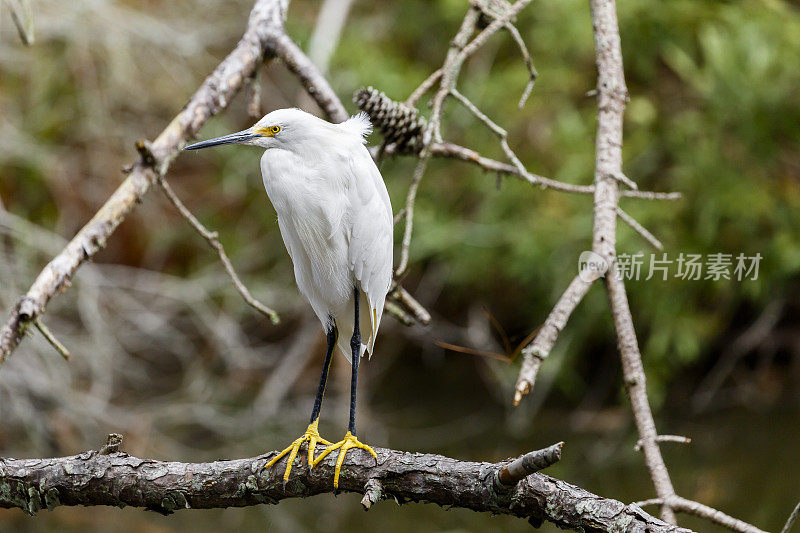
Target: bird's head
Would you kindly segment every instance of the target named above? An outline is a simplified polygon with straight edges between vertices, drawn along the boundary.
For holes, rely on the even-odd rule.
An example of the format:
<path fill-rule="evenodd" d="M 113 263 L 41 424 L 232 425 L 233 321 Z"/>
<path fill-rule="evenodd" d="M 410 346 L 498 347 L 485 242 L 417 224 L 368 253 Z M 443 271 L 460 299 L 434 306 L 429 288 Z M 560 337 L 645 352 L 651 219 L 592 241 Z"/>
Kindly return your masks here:
<path fill-rule="evenodd" d="M 257 146 L 267 149 L 276 148 L 292 149 L 303 143 L 304 141 L 319 135 L 325 135 L 331 132 L 330 128 L 331 124 L 297 108 L 275 110 L 266 115 L 250 128 L 223 136 L 192 144 L 182 148 L 186 151 L 227 144 L 237 144 Z"/>

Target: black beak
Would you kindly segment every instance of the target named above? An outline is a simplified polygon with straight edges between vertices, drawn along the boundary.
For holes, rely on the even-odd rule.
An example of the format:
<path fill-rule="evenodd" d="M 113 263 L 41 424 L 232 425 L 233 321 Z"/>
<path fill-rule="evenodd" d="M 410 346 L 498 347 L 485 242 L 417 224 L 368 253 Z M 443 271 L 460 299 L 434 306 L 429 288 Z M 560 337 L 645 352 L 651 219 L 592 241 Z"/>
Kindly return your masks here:
<path fill-rule="evenodd" d="M 261 137 L 260 134 L 253 133 L 249 130 L 244 130 L 239 132 L 233 133 L 223 136 L 195 143 L 184 147 L 183 150 L 193 150 L 215 146 L 230 144 L 245 144 L 254 139 Z"/>

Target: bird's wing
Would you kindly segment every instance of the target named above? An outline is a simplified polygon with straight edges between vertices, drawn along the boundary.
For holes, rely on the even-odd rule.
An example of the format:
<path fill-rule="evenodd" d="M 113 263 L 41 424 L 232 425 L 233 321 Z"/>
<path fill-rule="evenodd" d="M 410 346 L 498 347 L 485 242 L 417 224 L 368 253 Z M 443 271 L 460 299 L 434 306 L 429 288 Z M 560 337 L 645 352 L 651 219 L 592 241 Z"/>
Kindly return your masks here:
<path fill-rule="evenodd" d="M 359 282 L 369 308 L 361 310 L 362 317 L 361 324 L 370 326 L 368 330 L 362 328 L 362 333 L 371 332 L 365 344 L 371 355 L 381 320 L 385 298 L 391 284 L 393 259 L 393 221 L 391 204 L 387 190 L 379 171 L 366 148 L 362 146 L 351 160 L 350 169 L 351 174 L 349 193 L 351 215 L 347 232 L 349 240 L 348 260 L 355 279 Z M 368 313 L 368 320 L 363 316 Z"/>

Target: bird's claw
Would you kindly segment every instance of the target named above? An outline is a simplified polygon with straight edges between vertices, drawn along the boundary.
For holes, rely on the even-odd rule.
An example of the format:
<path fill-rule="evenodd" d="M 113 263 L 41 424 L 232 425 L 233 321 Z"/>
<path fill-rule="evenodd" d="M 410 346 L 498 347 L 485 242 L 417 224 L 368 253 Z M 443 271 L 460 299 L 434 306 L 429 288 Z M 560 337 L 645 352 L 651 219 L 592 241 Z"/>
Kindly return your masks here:
<path fill-rule="evenodd" d="M 331 442 L 321 437 L 318 430 L 318 426 L 319 418 L 310 423 L 303 435 L 296 440 L 267 463 L 264 468 L 269 469 L 276 463 L 286 455 L 289 454 L 285 472 L 283 477 L 284 483 L 288 482 L 294 461 L 303 443 L 308 441 L 308 461 L 309 469 L 312 469 L 317 463 L 314 457 L 315 449 L 317 444 L 321 444 L 327 446 L 331 446 Z"/>
<path fill-rule="evenodd" d="M 338 489 L 338 483 L 341 469 L 346 454 L 350 449 L 359 448 L 369 452 L 377 461 L 377 455 L 373 449 L 369 446 L 360 442 L 355 435 L 348 431 L 343 440 L 332 445 L 325 449 L 314 461 L 313 466 L 318 464 L 329 454 L 333 451 L 338 449 L 339 451 L 334 473 L 334 489 Z"/>

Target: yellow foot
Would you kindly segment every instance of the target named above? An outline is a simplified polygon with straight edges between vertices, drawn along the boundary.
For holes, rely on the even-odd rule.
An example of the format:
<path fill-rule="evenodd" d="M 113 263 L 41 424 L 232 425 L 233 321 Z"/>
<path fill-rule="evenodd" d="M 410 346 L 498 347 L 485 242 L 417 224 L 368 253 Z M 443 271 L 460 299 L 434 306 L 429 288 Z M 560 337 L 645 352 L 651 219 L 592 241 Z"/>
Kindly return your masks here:
<path fill-rule="evenodd" d="M 288 453 L 289 455 L 285 472 L 283 478 L 285 483 L 288 481 L 293 464 L 301 446 L 304 442 L 308 442 L 308 464 L 310 469 L 316 465 L 314 457 L 315 449 L 317 444 L 328 445 L 332 443 L 324 439 L 319 435 L 318 426 L 319 418 L 310 423 L 304 434 L 276 456 L 265 465 L 265 470 L 271 467 Z"/>
<path fill-rule="evenodd" d="M 348 430 L 343 440 L 325 449 L 314 461 L 313 466 L 318 464 L 330 453 L 335 450 L 340 449 L 335 469 L 334 478 L 334 489 L 338 489 L 338 484 L 341 468 L 347 451 L 354 448 L 359 448 L 367 451 L 377 460 L 377 455 L 371 447 L 362 443 Z"/>

